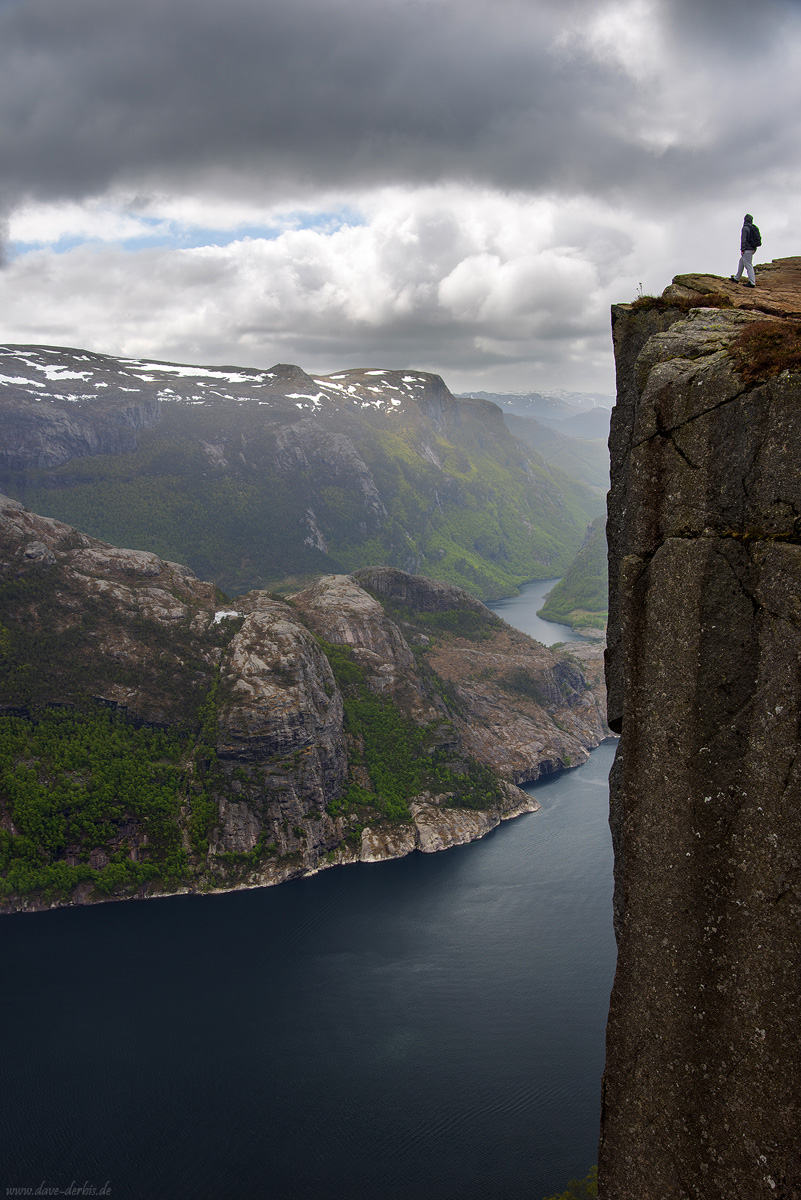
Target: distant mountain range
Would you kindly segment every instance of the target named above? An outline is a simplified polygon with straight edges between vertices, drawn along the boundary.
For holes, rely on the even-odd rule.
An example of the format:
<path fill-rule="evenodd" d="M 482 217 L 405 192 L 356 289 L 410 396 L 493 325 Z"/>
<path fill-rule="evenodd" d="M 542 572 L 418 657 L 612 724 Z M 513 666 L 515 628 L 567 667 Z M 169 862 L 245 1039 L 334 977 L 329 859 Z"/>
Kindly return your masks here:
<path fill-rule="evenodd" d="M 547 425 L 533 418 L 507 413 L 504 417 L 504 422 L 511 433 L 524 442 L 544 458 L 550 465 L 566 472 L 574 478 L 599 490 L 605 494 L 609 486 L 609 456 L 606 436 L 595 438 L 580 438 L 560 432 L 555 425 Z"/>
<path fill-rule="evenodd" d="M 560 389 L 552 392 L 500 393 L 477 391 L 459 394 L 461 398 L 472 398 L 488 400 L 498 405 L 504 412 L 523 417 L 532 417 L 542 423 L 557 427 L 570 436 L 585 437 L 606 437 L 608 433 L 609 414 L 615 402 L 615 396 L 599 393 L 572 392 Z M 590 417 L 591 421 L 583 422 L 583 417 Z"/>
<path fill-rule="evenodd" d="M 585 444 L 561 434 L 563 470 L 552 446 L 537 446 L 537 429 L 514 436 L 504 423 L 502 408 L 485 398 L 454 398 L 439 376 L 412 370 L 355 369 L 313 378 L 297 366 L 280 364 L 268 370 L 233 367 L 204 367 L 117 357 L 55 346 L 0 346 L 0 489 L 34 509 L 117 545 L 156 552 L 161 558 L 184 563 L 231 594 L 257 587 L 290 590 L 313 576 L 381 564 L 446 580 L 485 599 L 513 593 L 523 581 L 562 574 L 581 545 L 588 525 L 603 509 L 603 480 L 593 476 L 588 487 L 565 472 L 580 469 L 565 447 Z M 577 416 L 576 393 L 541 398 L 554 422 Z"/>

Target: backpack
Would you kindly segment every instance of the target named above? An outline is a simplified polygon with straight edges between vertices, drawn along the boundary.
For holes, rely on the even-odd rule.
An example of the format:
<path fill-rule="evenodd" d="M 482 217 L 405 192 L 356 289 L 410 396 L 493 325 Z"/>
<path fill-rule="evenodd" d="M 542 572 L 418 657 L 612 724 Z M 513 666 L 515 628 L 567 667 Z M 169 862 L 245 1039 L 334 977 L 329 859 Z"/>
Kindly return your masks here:
<path fill-rule="evenodd" d="M 751 227 L 751 231 L 749 239 L 750 243 L 754 249 L 761 247 L 762 241 L 760 231 L 756 225 L 752 223 Z"/>

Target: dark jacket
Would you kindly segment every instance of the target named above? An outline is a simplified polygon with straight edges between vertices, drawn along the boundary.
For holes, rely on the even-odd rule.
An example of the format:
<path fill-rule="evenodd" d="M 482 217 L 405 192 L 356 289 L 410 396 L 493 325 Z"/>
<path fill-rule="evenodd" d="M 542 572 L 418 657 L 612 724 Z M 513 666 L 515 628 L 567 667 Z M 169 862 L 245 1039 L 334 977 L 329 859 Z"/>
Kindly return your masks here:
<path fill-rule="evenodd" d="M 761 236 L 758 228 L 750 218 L 746 218 L 741 231 L 741 252 L 748 250 L 756 250 L 761 244 Z"/>

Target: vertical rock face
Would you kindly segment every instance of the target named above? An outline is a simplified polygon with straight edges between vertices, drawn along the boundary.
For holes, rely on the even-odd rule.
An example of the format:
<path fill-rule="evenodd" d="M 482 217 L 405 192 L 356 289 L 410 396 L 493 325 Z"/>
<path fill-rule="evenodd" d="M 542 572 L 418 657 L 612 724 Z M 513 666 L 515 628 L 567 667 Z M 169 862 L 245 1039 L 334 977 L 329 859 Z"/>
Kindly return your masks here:
<path fill-rule="evenodd" d="M 616 855 L 616 923 L 619 957 L 608 1028 L 599 1165 L 600 1195 L 608 1200 L 801 1198 L 801 1023 L 798 1016 L 801 975 L 801 514 L 801 375 L 784 370 L 747 384 L 731 351 L 744 329 L 770 314 L 777 330 L 790 327 L 770 306 L 771 283 L 781 284 L 783 312 L 801 311 L 801 259 L 767 267 L 754 294 L 763 311 L 744 311 L 737 288 L 715 279 L 715 291 L 729 295 L 736 307 L 675 309 L 668 302 L 694 292 L 685 277 L 650 311 L 624 305 L 612 310 L 619 389 L 611 436 L 609 707 L 610 725 L 622 734 L 613 775 L 611 819 Z M 694 290 L 712 291 L 708 279 Z"/>

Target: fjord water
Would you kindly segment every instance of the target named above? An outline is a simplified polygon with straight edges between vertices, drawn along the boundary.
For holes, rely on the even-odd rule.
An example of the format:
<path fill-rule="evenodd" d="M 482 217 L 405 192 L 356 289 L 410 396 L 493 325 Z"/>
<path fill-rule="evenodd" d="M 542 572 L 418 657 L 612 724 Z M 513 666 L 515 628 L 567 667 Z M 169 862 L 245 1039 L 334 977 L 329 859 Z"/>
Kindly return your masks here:
<path fill-rule="evenodd" d="M 481 841 L 437 854 L 341 868 L 274 888 L 203 897 L 179 897 L 6 917 L 0 922 L 5 982 L 3 992 L 3 1187 L 90 1185 L 120 1200 L 212 1200 L 414 1197 L 435 1200 L 540 1200 L 595 1162 L 605 1021 L 615 953 L 611 924 L 611 851 L 607 826 L 608 776 L 615 745 L 607 741 L 581 767 L 533 785 L 543 810 L 508 822 Z"/>
<path fill-rule="evenodd" d="M 549 646 L 559 642 L 574 640 L 589 640 L 577 634 L 568 626 L 544 620 L 537 615 L 537 610 L 541 608 L 549 591 L 559 582 L 558 577 L 522 585 L 518 595 L 493 602 L 489 606 L 508 623 Z"/>

